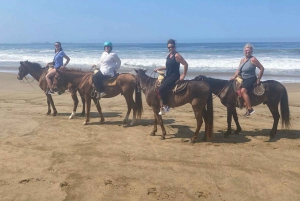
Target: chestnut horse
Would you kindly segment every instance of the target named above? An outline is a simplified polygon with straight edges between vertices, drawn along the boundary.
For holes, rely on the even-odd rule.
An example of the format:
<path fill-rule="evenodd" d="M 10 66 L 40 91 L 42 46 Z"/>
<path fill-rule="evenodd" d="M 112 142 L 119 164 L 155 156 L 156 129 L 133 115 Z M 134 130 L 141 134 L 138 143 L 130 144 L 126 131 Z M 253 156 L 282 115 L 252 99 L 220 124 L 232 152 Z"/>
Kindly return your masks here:
<path fill-rule="evenodd" d="M 282 127 L 288 129 L 290 126 L 290 114 L 288 102 L 288 97 L 286 89 L 282 84 L 276 81 L 272 80 L 268 80 L 262 82 L 266 87 L 265 92 L 262 96 L 258 96 L 252 93 L 249 93 L 249 98 L 253 107 L 262 103 L 267 105 L 273 117 L 273 126 L 270 132 L 269 131 L 270 138 L 273 138 L 277 132 L 277 128 L 280 117 L 278 106 L 280 102 L 281 121 Z M 215 95 L 219 96 L 222 104 L 227 107 L 227 130 L 224 134 L 226 138 L 231 132 L 231 122 L 233 117 L 237 128 L 234 134 L 239 134 L 242 130 L 240 125 L 238 119 L 236 108 L 237 106 L 236 102 L 238 95 L 234 90 L 232 81 L 225 80 L 212 78 L 200 75 L 194 79 L 207 82 L 211 87 L 212 91 Z"/>
<path fill-rule="evenodd" d="M 92 98 L 95 103 L 100 116 L 100 123 L 104 123 L 104 119 L 99 101 L 96 99 L 95 95 L 92 96 L 93 89 L 92 80 L 93 73 L 89 72 L 83 72 L 79 70 L 71 69 L 57 71 L 54 77 L 53 84 L 53 88 L 55 91 L 59 87 L 65 87 L 68 83 L 75 87 L 79 92 L 85 99 L 87 104 L 87 114 L 85 122 L 83 124 L 85 125 L 89 123 L 90 119 L 90 114 L 91 100 Z M 115 85 L 105 86 L 106 96 L 103 98 L 109 98 L 114 97 L 120 94 L 124 96 L 127 104 L 127 112 L 126 116 L 123 121 L 123 123 L 127 123 L 131 111 L 133 108 L 133 119 L 130 125 L 134 125 L 136 122 L 136 117 L 141 118 L 142 110 L 143 110 L 142 105 L 141 93 L 136 90 L 135 78 L 133 74 L 125 73 L 117 76 Z M 136 102 L 134 101 L 133 96 L 135 90 L 135 94 Z"/>
<path fill-rule="evenodd" d="M 198 136 L 201 127 L 203 122 L 202 117 L 205 121 L 205 134 L 202 140 L 211 140 L 213 135 L 213 109 L 212 94 L 209 86 L 205 81 L 200 82 L 196 81 L 188 81 L 187 88 L 182 91 L 175 94 L 169 91 L 168 102 L 168 107 L 178 107 L 183 105 L 187 103 L 191 104 L 194 112 L 197 124 L 197 127 L 193 137 L 192 137 L 190 142 L 195 142 Z M 135 70 L 137 74 L 137 83 L 140 88 L 144 93 L 148 104 L 152 108 L 154 115 L 154 128 L 150 135 L 154 135 L 157 131 L 157 122 L 161 127 L 162 131 L 162 135 L 161 140 L 165 139 L 166 133 L 161 115 L 158 114 L 160 110 L 161 104 L 156 92 L 155 85 L 157 79 L 150 77 L 146 74 L 146 70 L 139 69 Z M 206 112 L 205 106 L 208 108 Z"/>
<path fill-rule="evenodd" d="M 42 68 L 40 64 L 27 61 L 21 61 L 20 64 L 17 79 L 22 80 L 26 75 L 30 74 L 33 78 L 39 82 L 39 85 L 41 89 L 45 92 L 47 91 L 47 83 L 45 77 L 48 71 L 48 68 Z M 47 98 L 47 99 L 48 108 L 47 115 L 51 114 L 51 110 L 50 105 L 51 104 L 53 111 L 53 116 L 56 116 L 57 112 L 51 94 L 45 94 Z M 76 94 L 76 90 L 71 93 L 71 96 L 74 103 L 73 112 L 75 113 L 79 102 Z M 82 99 L 83 106 L 82 113 L 80 114 L 84 115 L 85 111 L 85 101 L 86 100 Z M 73 87 L 71 86 L 66 86 L 66 88 Z M 72 116 L 68 117 L 71 118 L 71 117 Z"/>

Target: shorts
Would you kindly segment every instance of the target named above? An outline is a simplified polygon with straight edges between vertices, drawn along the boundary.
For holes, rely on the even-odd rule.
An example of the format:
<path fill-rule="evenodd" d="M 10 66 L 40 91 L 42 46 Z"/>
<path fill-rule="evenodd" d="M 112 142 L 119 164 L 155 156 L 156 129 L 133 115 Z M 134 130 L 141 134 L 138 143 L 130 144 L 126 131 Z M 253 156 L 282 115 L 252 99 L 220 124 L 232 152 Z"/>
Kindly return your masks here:
<path fill-rule="evenodd" d="M 255 77 L 251 77 L 246 79 L 243 79 L 242 85 L 241 88 L 244 88 L 248 90 L 248 91 L 254 88 L 253 87 L 253 86 L 257 79 L 256 75 Z"/>

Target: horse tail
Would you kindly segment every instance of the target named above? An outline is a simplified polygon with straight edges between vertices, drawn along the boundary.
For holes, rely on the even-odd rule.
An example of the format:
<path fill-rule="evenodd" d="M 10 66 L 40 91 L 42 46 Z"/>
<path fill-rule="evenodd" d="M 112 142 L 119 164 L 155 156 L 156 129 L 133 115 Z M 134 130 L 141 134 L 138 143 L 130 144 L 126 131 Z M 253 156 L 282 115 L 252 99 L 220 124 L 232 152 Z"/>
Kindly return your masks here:
<path fill-rule="evenodd" d="M 280 105 L 281 115 L 281 119 L 282 127 L 287 129 L 291 126 L 290 123 L 290 114 L 288 100 L 288 96 L 285 86 L 284 89 L 283 96 L 281 98 Z"/>
<path fill-rule="evenodd" d="M 213 135 L 213 101 L 211 89 L 210 88 L 209 96 L 207 102 L 206 109 L 207 107 L 207 126 L 208 126 L 207 130 L 206 130 L 210 139 L 212 139 Z"/>
<path fill-rule="evenodd" d="M 141 119 L 142 114 L 143 110 L 142 99 L 141 90 L 139 90 L 137 85 L 135 85 L 135 100 L 137 112 L 137 118 L 140 119 Z"/>

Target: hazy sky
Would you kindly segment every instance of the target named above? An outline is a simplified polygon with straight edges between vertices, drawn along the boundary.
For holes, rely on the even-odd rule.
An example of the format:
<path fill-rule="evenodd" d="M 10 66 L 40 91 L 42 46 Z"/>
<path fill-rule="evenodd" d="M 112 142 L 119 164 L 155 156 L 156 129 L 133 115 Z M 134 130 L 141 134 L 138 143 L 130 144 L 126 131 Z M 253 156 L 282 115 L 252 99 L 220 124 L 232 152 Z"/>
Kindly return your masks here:
<path fill-rule="evenodd" d="M 0 43 L 20 43 L 43 42 L 53 42 L 57 41 L 66 42 L 102 42 L 108 40 L 118 43 L 135 42 L 164 42 L 170 38 L 174 38 L 179 42 L 248 42 L 300 41 L 300 0 L 255 0 L 249 1 L 235 0 L 131 0 L 34 0 L 0 0 Z"/>

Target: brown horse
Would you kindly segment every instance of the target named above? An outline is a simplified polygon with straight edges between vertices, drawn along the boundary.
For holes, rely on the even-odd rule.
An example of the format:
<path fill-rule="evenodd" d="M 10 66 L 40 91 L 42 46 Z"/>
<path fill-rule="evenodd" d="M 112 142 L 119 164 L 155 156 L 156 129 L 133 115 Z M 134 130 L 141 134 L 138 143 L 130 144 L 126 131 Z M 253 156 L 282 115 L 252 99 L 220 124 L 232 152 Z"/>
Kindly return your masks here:
<path fill-rule="evenodd" d="M 90 114 L 91 98 L 95 103 L 101 119 L 99 123 L 104 123 L 104 119 L 99 102 L 93 94 L 92 91 L 93 91 L 92 78 L 93 74 L 89 72 L 90 73 L 83 72 L 79 70 L 69 69 L 71 70 L 62 70 L 57 72 L 54 78 L 53 85 L 53 89 L 57 91 L 57 88 L 61 86 L 65 86 L 69 83 L 73 85 L 79 91 L 80 95 L 84 97 L 87 103 L 87 116 L 84 125 L 88 124 L 90 120 Z M 106 86 L 105 88 L 106 96 L 103 98 L 109 98 L 114 97 L 120 94 L 124 96 L 126 101 L 128 110 L 125 118 L 122 123 L 127 123 L 131 111 L 133 108 L 133 119 L 130 125 L 134 125 L 136 122 L 136 117 L 141 118 L 142 110 L 142 104 L 141 93 L 136 91 L 135 95 L 136 103 L 133 99 L 133 94 L 136 88 L 135 80 L 134 76 L 128 73 L 119 74 L 116 80 L 116 84 L 111 86 Z"/>
<path fill-rule="evenodd" d="M 282 127 L 288 129 L 290 126 L 290 114 L 288 102 L 288 97 L 286 89 L 282 84 L 276 81 L 272 80 L 268 80 L 261 83 L 266 86 L 265 94 L 258 96 L 252 93 L 249 93 L 249 97 L 252 105 L 254 106 L 258 105 L 262 103 L 267 105 L 273 117 L 273 126 L 270 132 L 269 131 L 270 138 L 273 138 L 277 132 L 277 128 L 280 117 L 278 106 L 280 102 L 281 119 Z M 222 104 L 227 107 L 227 130 L 224 134 L 226 138 L 231 132 L 231 122 L 233 117 L 237 127 L 235 134 L 239 134 L 242 130 L 238 120 L 236 108 L 237 106 L 236 101 L 238 96 L 233 87 L 233 81 L 211 78 L 201 75 L 200 75 L 195 78 L 195 80 L 202 80 L 208 83 L 211 87 L 214 94 L 219 96 Z"/>
<path fill-rule="evenodd" d="M 193 137 L 191 138 L 191 142 L 195 142 L 198 136 L 201 127 L 203 122 L 202 117 L 204 118 L 205 122 L 205 134 L 202 140 L 211 140 L 213 133 L 213 108 L 212 95 L 210 87 L 207 83 L 203 82 L 193 81 L 188 81 L 187 88 L 182 91 L 175 94 L 170 92 L 168 99 L 168 107 L 178 107 L 183 105 L 187 103 L 191 104 L 194 112 L 197 124 L 197 127 Z M 161 139 L 165 139 L 166 131 L 163 123 L 162 116 L 157 113 L 159 113 L 161 104 L 156 92 L 155 85 L 157 79 L 150 77 L 146 74 L 146 70 L 139 69 L 135 70 L 137 74 L 137 83 L 140 88 L 145 93 L 147 103 L 152 109 L 154 113 L 154 128 L 150 135 L 154 135 L 157 131 L 157 123 L 159 123 L 161 127 L 162 131 L 162 135 Z M 207 110 L 206 112 L 205 106 L 207 106 Z"/>
<path fill-rule="evenodd" d="M 27 61 L 21 61 L 20 64 L 17 79 L 22 80 L 26 75 L 30 74 L 33 78 L 39 82 L 40 87 L 44 92 L 47 91 L 47 83 L 45 77 L 48 71 L 48 68 L 42 68 L 40 64 Z M 57 112 L 51 94 L 46 94 L 48 107 L 47 115 L 51 114 L 51 110 L 50 105 L 51 104 L 53 111 L 53 116 L 56 116 Z M 71 94 L 74 103 L 73 112 L 74 113 L 75 113 L 79 102 L 75 91 L 74 90 Z M 86 100 L 82 99 L 83 106 L 82 113 L 80 114 L 84 115 L 85 111 L 85 101 Z M 71 86 L 66 86 L 66 88 L 73 87 Z M 68 117 L 71 118 L 71 117 L 72 116 Z"/>

